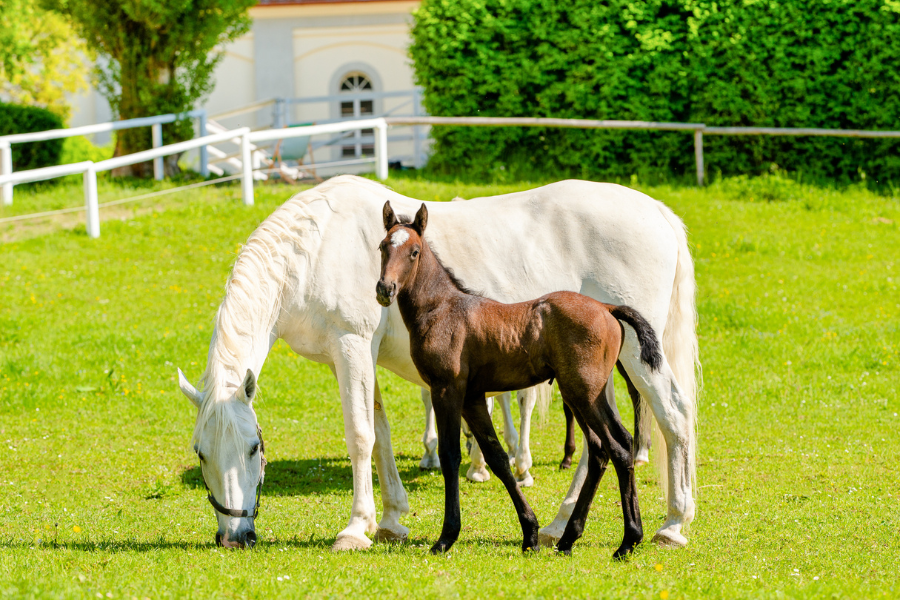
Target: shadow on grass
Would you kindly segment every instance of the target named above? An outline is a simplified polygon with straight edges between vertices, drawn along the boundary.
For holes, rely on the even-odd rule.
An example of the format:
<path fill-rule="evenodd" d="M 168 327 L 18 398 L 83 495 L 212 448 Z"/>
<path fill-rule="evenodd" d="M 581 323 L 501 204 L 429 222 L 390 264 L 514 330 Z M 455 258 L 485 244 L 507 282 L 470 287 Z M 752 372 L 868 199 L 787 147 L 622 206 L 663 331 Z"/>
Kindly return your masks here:
<path fill-rule="evenodd" d="M 291 496 L 318 495 L 331 492 L 352 490 L 352 468 L 348 458 L 318 458 L 316 459 L 284 460 L 275 460 L 267 464 L 262 495 Z M 397 455 L 397 460 L 401 479 L 407 491 L 414 491 L 423 485 L 417 480 L 422 474 L 411 457 Z M 184 469 L 181 475 L 181 482 L 183 486 L 193 489 L 205 489 L 199 465 Z"/>

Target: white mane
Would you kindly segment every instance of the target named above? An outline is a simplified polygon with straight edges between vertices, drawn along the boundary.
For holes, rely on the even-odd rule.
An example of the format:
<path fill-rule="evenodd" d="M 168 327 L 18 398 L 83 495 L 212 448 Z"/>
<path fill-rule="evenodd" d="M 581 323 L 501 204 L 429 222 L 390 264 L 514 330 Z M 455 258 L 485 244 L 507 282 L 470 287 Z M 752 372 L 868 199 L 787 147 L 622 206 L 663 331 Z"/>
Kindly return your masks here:
<path fill-rule="evenodd" d="M 250 357 L 263 346 L 267 352 L 271 342 L 270 337 L 279 317 L 285 288 L 291 277 L 289 260 L 299 255 L 307 257 L 315 246 L 312 234 L 318 230 L 314 215 L 309 209 L 310 204 L 321 199 L 333 210 L 327 193 L 339 185 L 355 184 L 382 191 L 386 188 L 373 181 L 353 176 L 339 176 L 294 196 L 277 209 L 255 230 L 241 250 L 226 284 L 225 296 L 217 312 L 208 355 L 207 367 L 200 380 L 202 399 L 191 443 L 200 444 L 205 424 L 214 418 L 216 444 L 232 428 L 236 428 L 237 415 L 228 402 L 245 377 Z M 227 436 L 236 441 L 238 436 Z M 229 388 L 230 393 L 220 393 Z"/>

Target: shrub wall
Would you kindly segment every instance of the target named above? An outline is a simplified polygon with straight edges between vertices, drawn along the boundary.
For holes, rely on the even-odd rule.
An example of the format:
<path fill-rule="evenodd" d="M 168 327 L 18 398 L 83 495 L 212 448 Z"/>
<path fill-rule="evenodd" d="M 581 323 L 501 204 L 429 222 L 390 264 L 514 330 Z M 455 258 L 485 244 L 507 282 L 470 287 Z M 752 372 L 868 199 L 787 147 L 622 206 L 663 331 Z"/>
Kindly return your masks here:
<path fill-rule="evenodd" d="M 59 116 L 45 109 L 12 104 L 0 103 L 0 136 L 21 133 L 27 133 L 62 128 L 63 124 Z M 63 145 L 62 139 L 12 145 L 12 155 L 14 171 L 24 170 L 57 165 L 61 156 Z"/>
<path fill-rule="evenodd" d="M 523 116 L 699 122 L 709 125 L 846 128 L 900 130 L 900 3 L 892 0 L 652 0 L 648 1 L 544 0 L 424 0 L 415 14 L 411 50 L 417 83 L 425 89 L 425 108 L 434 116 Z M 507 128 L 443 128 L 432 131 L 437 145 L 429 167 L 440 172 L 486 175 L 501 169 L 560 176 L 627 177 L 633 174 L 685 177 L 694 172 L 693 139 L 691 133 Z M 835 138 L 705 136 L 705 162 L 709 174 L 759 173 L 776 165 L 781 169 L 840 180 L 856 180 L 863 177 L 900 180 L 900 141 Z"/>

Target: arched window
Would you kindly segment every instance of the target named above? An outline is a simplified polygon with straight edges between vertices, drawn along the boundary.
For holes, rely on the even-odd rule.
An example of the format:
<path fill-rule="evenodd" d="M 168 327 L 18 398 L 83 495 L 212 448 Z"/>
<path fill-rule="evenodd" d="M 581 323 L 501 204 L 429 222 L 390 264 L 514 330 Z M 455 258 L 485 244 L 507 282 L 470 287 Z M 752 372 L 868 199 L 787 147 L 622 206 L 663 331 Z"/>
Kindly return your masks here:
<path fill-rule="evenodd" d="M 341 156 L 346 158 L 369 156 L 374 156 L 374 132 L 371 128 L 353 133 L 348 139 L 352 139 L 354 143 L 341 146 Z M 340 102 L 341 117 L 345 119 L 361 118 L 374 115 L 374 98 L 357 97 Z M 354 72 L 345 76 L 340 85 L 340 94 L 364 94 L 368 92 L 374 92 L 374 87 L 370 79 L 364 73 Z"/>

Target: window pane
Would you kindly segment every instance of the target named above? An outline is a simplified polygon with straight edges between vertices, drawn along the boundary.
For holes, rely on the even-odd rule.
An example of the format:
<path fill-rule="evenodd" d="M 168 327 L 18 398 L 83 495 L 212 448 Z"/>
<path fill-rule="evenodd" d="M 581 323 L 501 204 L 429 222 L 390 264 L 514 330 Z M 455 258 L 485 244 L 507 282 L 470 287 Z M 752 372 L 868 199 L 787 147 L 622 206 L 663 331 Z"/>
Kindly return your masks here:
<path fill-rule="evenodd" d="M 341 117 L 350 117 L 354 116 L 353 102 L 341 102 Z"/>
<path fill-rule="evenodd" d="M 374 156 L 374 145 L 368 144 L 363 144 L 362 147 L 362 155 L 365 156 Z"/>
<path fill-rule="evenodd" d="M 374 129 L 368 128 L 370 129 L 362 129 L 361 131 L 361 135 L 364 136 L 370 136 L 374 135 Z"/>
<path fill-rule="evenodd" d="M 341 156 L 346 158 L 347 157 L 356 157 L 355 146 L 343 146 Z"/>
<path fill-rule="evenodd" d="M 360 115 L 370 115 L 374 114 L 373 100 L 362 100 L 360 103 Z"/>

